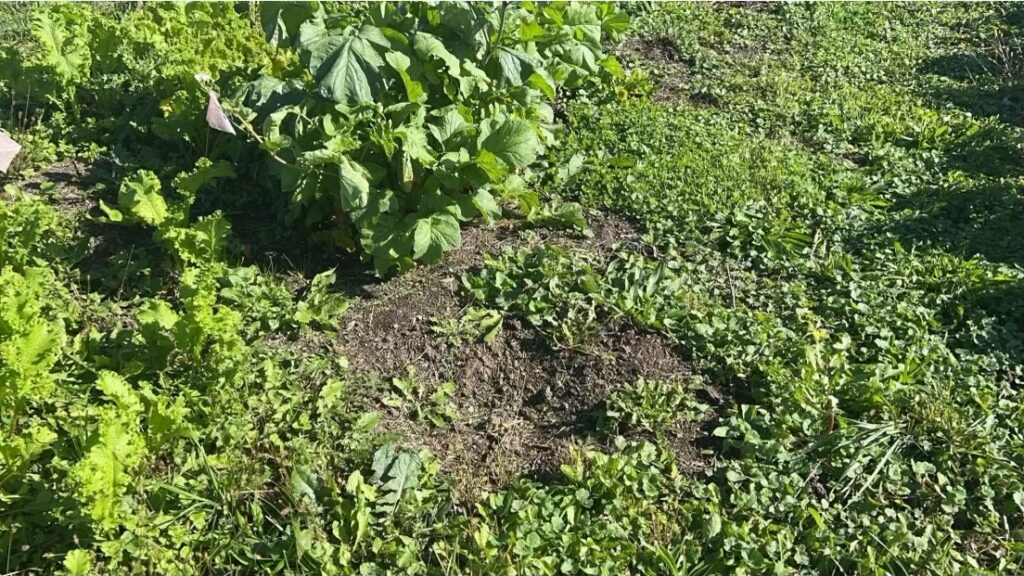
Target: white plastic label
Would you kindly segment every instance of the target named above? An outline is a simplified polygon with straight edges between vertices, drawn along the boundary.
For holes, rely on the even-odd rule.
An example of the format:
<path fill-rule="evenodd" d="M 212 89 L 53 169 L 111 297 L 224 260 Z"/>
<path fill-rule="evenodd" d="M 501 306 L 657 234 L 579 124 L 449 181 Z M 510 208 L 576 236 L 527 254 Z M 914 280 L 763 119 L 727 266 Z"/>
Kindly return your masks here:
<path fill-rule="evenodd" d="M 19 144 L 4 133 L 0 131 L 0 172 L 6 172 L 10 164 L 21 148 Z"/>
<path fill-rule="evenodd" d="M 220 131 L 234 135 L 236 133 L 228 117 L 222 108 L 218 100 L 216 93 L 211 90 L 209 93 L 209 101 L 206 114 L 206 119 L 209 126 L 214 129 Z"/>

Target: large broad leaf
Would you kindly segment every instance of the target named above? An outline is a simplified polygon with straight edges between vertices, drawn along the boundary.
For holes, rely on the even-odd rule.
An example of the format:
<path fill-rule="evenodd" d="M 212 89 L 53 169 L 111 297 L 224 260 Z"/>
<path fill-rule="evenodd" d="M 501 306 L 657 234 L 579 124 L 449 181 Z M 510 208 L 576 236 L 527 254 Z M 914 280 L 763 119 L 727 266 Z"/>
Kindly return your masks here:
<path fill-rule="evenodd" d="M 516 86 L 522 85 L 524 79 L 530 76 L 538 66 L 537 61 L 530 55 L 523 51 L 508 47 L 502 46 L 495 51 L 494 56 L 497 62 L 501 79 L 505 82 L 511 85 Z"/>
<path fill-rule="evenodd" d="M 55 333 L 51 325 L 41 321 L 34 324 L 28 332 L 12 341 L 12 350 L 17 351 L 17 360 L 23 373 L 27 376 L 46 373 L 55 361 L 55 355 L 62 343 L 62 337 Z"/>
<path fill-rule="evenodd" d="M 378 275 L 382 276 L 397 267 L 400 272 L 412 267 L 413 262 L 410 257 L 412 229 L 416 226 L 415 215 L 410 215 L 399 220 L 390 214 L 383 213 L 378 215 L 372 224 L 361 227 L 361 243 L 365 250 L 372 255 L 375 269 Z"/>
<path fill-rule="evenodd" d="M 421 465 L 421 461 L 416 454 L 408 452 L 402 452 L 395 460 L 388 472 L 390 479 L 381 487 L 384 493 L 380 499 L 380 503 L 387 503 L 397 505 L 406 491 L 417 487 Z"/>
<path fill-rule="evenodd" d="M 316 166 L 326 164 L 335 164 L 341 156 L 350 151 L 358 148 L 358 143 L 346 134 L 339 134 L 324 143 L 324 148 L 303 152 L 300 161 L 302 166 Z"/>
<path fill-rule="evenodd" d="M 398 452 L 393 443 L 387 443 L 379 448 L 374 454 L 371 467 L 373 473 L 370 478 L 370 482 L 376 484 L 381 482 L 384 478 L 386 473 L 393 462 Z"/>
<path fill-rule="evenodd" d="M 119 191 L 118 201 L 120 208 L 134 219 L 155 227 L 160 225 L 168 216 L 168 210 L 166 202 L 160 193 L 161 184 L 158 177 L 152 172 L 145 170 L 140 170 L 133 176 L 123 181 Z"/>
<path fill-rule="evenodd" d="M 541 145 L 530 121 L 509 119 L 503 122 L 488 134 L 480 145 L 481 149 L 488 151 L 511 167 L 516 169 L 524 167 L 534 162 L 541 151 Z"/>
<path fill-rule="evenodd" d="M 414 234 L 414 251 L 413 255 L 415 259 L 429 262 L 438 260 L 447 251 L 458 247 L 461 241 L 461 235 L 458 221 L 452 215 L 444 213 L 436 213 L 418 220 L 416 226 Z"/>
<path fill-rule="evenodd" d="M 219 211 L 199 219 L 196 223 L 192 225 L 192 229 L 198 234 L 197 258 L 204 258 L 210 262 L 222 260 L 230 231 L 230 223 Z"/>
<path fill-rule="evenodd" d="M 309 61 L 308 65 L 311 72 L 315 74 L 325 59 L 329 57 L 340 45 L 344 39 L 344 35 L 334 30 L 328 30 L 323 15 L 319 14 L 314 18 L 302 23 L 296 41 L 296 48 L 300 51 L 307 53 Z"/>
<path fill-rule="evenodd" d="M 114 372 L 104 370 L 99 373 L 96 385 L 103 393 L 105 396 L 116 403 L 120 409 L 130 412 L 137 412 L 142 410 L 142 404 L 137 393 L 132 388 L 130 384 L 121 376 Z"/>
<path fill-rule="evenodd" d="M 306 466 L 299 466 L 292 470 L 290 477 L 290 494 L 293 500 L 297 502 L 307 498 L 309 502 L 316 502 L 316 494 L 315 490 L 319 480 L 315 473 Z"/>
<path fill-rule="evenodd" d="M 303 24 L 300 28 L 298 43 L 299 49 L 309 53 L 309 68 L 318 82 L 322 94 L 341 104 L 355 104 L 376 102 L 385 90 L 383 71 L 385 63 L 381 55 L 390 46 L 387 38 L 374 26 L 365 25 L 358 29 L 351 26 L 339 34 L 327 29 L 322 18 L 317 18 Z"/>
<path fill-rule="evenodd" d="M 130 473 L 142 460 L 147 453 L 145 439 L 139 432 L 133 418 L 125 418 L 126 412 L 120 412 L 120 417 L 105 418 L 100 422 L 99 433 L 91 436 L 91 446 L 85 456 L 74 465 L 68 473 L 68 477 L 76 492 L 76 497 L 89 504 L 87 509 L 96 524 L 107 530 L 114 530 L 122 517 L 124 502 L 122 498 L 125 488 L 131 481 L 133 477 Z"/>
<path fill-rule="evenodd" d="M 492 183 L 496 183 L 502 180 L 508 173 L 508 165 L 494 154 L 485 149 L 481 149 L 478 153 L 474 160 L 474 165 L 481 170 L 486 177 L 486 181 Z"/>
<path fill-rule="evenodd" d="M 260 3 L 259 8 L 261 23 L 266 38 L 270 43 L 284 47 L 289 46 L 296 35 L 301 24 L 320 10 L 317 2 L 307 1 L 279 1 Z"/>
<path fill-rule="evenodd" d="M 404 126 L 395 132 L 396 136 L 402 141 L 402 149 L 412 158 L 417 160 L 422 164 L 426 166 L 432 165 L 436 160 L 433 155 L 429 145 L 426 131 L 420 126 L 413 125 Z"/>
<path fill-rule="evenodd" d="M 602 16 L 601 24 L 603 32 L 607 33 L 613 40 L 621 33 L 626 31 L 629 27 L 630 19 L 627 13 L 612 9 Z"/>
<path fill-rule="evenodd" d="M 489 224 L 501 216 L 501 208 L 491 193 L 485 189 L 479 189 L 472 199 L 473 204 L 480 213 L 481 217 Z"/>
<path fill-rule="evenodd" d="M 408 72 L 411 62 L 407 55 L 398 52 L 389 52 L 384 56 L 389 65 L 398 73 L 402 80 L 406 91 L 407 98 L 409 102 L 418 102 L 424 99 L 425 92 L 421 83 L 413 79 Z"/>
<path fill-rule="evenodd" d="M 597 57 L 593 49 L 582 44 L 574 44 L 559 53 L 561 60 L 585 71 L 587 73 L 597 72 Z"/>
<path fill-rule="evenodd" d="M 341 201 L 343 208 L 348 211 L 358 210 L 367 206 L 369 195 L 369 183 L 366 170 L 357 163 L 342 155 L 338 160 L 339 168 L 339 189 Z"/>
<path fill-rule="evenodd" d="M 538 68 L 527 78 L 527 84 L 531 87 L 540 91 L 550 100 L 554 100 L 556 96 L 556 83 L 548 71 L 542 68 Z"/>
<path fill-rule="evenodd" d="M 397 452 L 393 444 L 388 444 L 378 449 L 374 456 L 372 466 L 373 474 L 369 481 L 376 484 L 383 482 L 381 489 L 383 493 L 378 502 L 397 505 L 405 491 L 417 487 L 422 462 L 416 454 L 409 452 Z"/>
<path fill-rule="evenodd" d="M 158 232 L 157 236 L 159 240 L 172 246 L 174 251 L 182 261 L 195 264 L 204 264 L 222 260 L 228 236 L 230 232 L 230 224 L 219 211 L 198 220 L 190 226 L 186 227 L 178 226 L 166 227 Z"/>
<path fill-rule="evenodd" d="M 43 11 L 37 11 L 34 16 L 32 27 L 32 33 L 38 42 L 41 49 L 40 53 L 46 64 L 50 66 L 57 76 L 66 82 L 87 75 L 90 61 L 90 53 L 85 38 L 78 38 L 61 23 L 52 19 L 49 14 Z"/>
<path fill-rule="evenodd" d="M 452 105 L 439 114 L 437 120 L 428 125 L 428 129 L 442 147 L 442 148 L 447 149 L 446 145 L 453 136 L 471 127 L 455 105 Z"/>
<path fill-rule="evenodd" d="M 468 3 L 452 2 L 445 2 L 440 4 L 441 15 L 439 25 L 444 30 L 442 35 L 449 50 L 463 59 L 479 59 L 487 47 L 489 20 L 475 8 Z"/>
<path fill-rule="evenodd" d="M 571 26 L 596 25 L 600 25 L 601 21 L 597 13 L 597 6 L 592 3 L 583 3 L 575 2 L 566 4 L 564 15 L 564 24 Z"/>
<path fill-rule="evenodd" d="M 152 348 L 162 343 L 169 343 L 167 338 L 163 336 L 165 332 L 172 330 L 179 320 L 179 316 L 175 313 L 168 303 L 161 300 L 153 299 L 142 305 L 136 314 L 136 318 L 139 324 L 141 334 L 148 345 Z"/>
<path fill-rule="evenodd" d="M 460 73 L 460 68 L 459 59 L 450 52 L 439 38 L 424 32 L 419 32 L 414 36 L 412 44 L 415 52 L 418 58 L 423 61 L 429 61 L 433 59 L 437 59 L 444 63 L 449 73 L 453 76 L 458 76 Z"/>
<path fill-rule="evenodd" d="M 197 161 L 195 170 L 187 173 L 181 173 L 174 180 L 173 185 L 185 198 L 194 199 L 200 188 L 209 183 L 222 178 L 232 178 L 236 176 L 231 163 L 222 160 L 215 163 L 204 157 Z"/>
<path fill-rule="evenodd" d="M 233 101 L 257 113 L 251 121 L 254 125 L 262 125 L 271 114 L 281 109 L 299 104 L 307 95 L 306 89 L 301 81 L 295 79 L 287 81 L 264 75 L 245 85 L 233 95 Z"/>

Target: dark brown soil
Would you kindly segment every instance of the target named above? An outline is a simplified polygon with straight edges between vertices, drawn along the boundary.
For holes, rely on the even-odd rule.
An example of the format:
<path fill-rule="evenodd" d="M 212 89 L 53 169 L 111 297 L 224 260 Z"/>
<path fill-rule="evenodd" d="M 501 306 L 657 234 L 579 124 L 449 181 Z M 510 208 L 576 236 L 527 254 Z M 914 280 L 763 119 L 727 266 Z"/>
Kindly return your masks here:
<path fill-rule="evenodd" d="M 774 8 L 776 4 L 780 4 L 780 2 L 769 1 L 765 0 L 738 0 L 734 1 L 726 1 L 712 2 L 716 8 L 725 9 L 735 8 L 756 11 L 767 11 Z"/>
<path fill-rule="evenodd" d="M 416 378 L 431 390 L 440 382 L 451 381 L 458 387 L 452 402 L 459 414 L 453 423 L 440 427 L 415 416 L 415 411 L 382 406 L 377 392 L 365 395 L 367 406 L 385 414 L 385 430 L 400 434 L 400 443 L 408 447 L 426 447 L 442 461 L 442 470 L 455 480 L 458 493 L 467 498 L 504 485 L 523 475 L 548 476 L 565 462 L 571 447 L 608 441 L 595 435 L 597 420 L 608 393 L 641 377 L 685 379 L 692 373 L 684 353 L 660 335 L 644 332 L 625 322 L 616 322 L 582 350 L 554 349 L 536 329 L 509 318 L 494 342 L 451 343 L 434 334 L 434 318 L 458 318 L 467 304 L 459 291 L 460 276 L 480 264 L 484 253 L 541 243 L 571 244 L 580 249 L 603 253 L 619 242 L 636 242 L 636 232 L 628 223 L 608 218 L 591 223 L 595 235 L 583 241 L 548 232 L 523 235 L 507 224 L 466 231 L 463 246 L 438 265 L 421 268 L 372 288 L 370 297 L 357 300 L 346 314 L 338 352 L 347 356 L 352 370 L 387 388 L 392 377 L 405 377 L 408 367 L 414 367 Z M 697 430 L 679 429 L 671 440 L 683 469 L 699 468 L 699 456 L 692 443 Z"/>
<path fill-rule="evenodd" d="M 35 173 L 32 177 L 18 183 L 19 187 L 32 194 L 41 194 L 48 197 L 52 206 L 70 217 L 76 217 L 86 212 L 95 206 L 95 202 L 89 197 L 88 190 L 100 180 L 88 166 L 74 159 L 65 159 Z"/>
<path fill-rule="evenodd" d="M 686 90 L 690 77 L 690 68 L 681 58 L 674 41 L 666 36 L 655 36 L 626 39 L 616 49 L 617 56 L 629 68 L 640 67 L 647 69 L 651 74 L 656 86 L 655 92 L 651 94 L 652 100 L 664 102 L 674 102 L 687 99 Z"/>

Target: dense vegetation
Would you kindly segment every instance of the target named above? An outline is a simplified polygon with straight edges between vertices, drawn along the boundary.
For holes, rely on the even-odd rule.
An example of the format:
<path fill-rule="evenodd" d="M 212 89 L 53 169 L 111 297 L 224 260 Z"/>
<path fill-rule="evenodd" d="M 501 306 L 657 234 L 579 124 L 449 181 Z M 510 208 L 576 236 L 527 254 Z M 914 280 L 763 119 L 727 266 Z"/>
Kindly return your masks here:
<path fill-rule="evenodd" d="M 0 212 L 0 571 L 21 574 L 1012 574 L 1024 570 L 1024 239 L 1021 83 L 1024 11 L 1011 4 L 777 4 L 744 8 L 699 4 L 297 4 L 20 5 L 0 8 L 0 126 L 25 146 L 5 184 Z M 461 314 L 437 320 L 437 334 L 458 346 L 520 327 L 550 352 L 587 354 L 612 326 L 627 325 L 684 349 L 695 373 L 620 382 L 556 470 L 465 497 L 434 454 L 381 417 L 395 405 L 442 432 L 461 419 L 455 382 L 429 382 L 409 373 L 362 375 L 331 342 L 341 334 L 368 328 L 344 320 L 364 296 L 345 290 L 344 279 L 367 269 L 385 278 L 445 259 L 466 233 L 499 220 L 529 240 L 543 227 L 569 240 L 519 243 L 490 255 L 460 279 Z M 616 244 L 585 243 L 587 218 L 628 221 L 639 237 Z M 237 128 L 236 136 L 210 131 L 203 118 L 210 89 L 219 93 Z M 681 463 L 675 431 L 693 429 L 700 462 Z M 52 164 L 88 172 L 65 186 Z"/>

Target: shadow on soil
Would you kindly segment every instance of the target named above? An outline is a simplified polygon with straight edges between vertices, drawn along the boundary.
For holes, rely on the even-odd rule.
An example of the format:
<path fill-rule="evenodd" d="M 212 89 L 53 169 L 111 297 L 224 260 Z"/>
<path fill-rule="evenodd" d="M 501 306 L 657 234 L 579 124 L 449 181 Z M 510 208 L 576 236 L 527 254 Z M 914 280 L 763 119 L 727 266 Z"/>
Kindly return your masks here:
<path fill-rule="evenodd" d="M 1008 6 L 1003 16 L 1005 32 L 992 34 L 977 52 L 948 55 L 928 61 L 919 69 L 923 75 L 932 75 L 925 95 L 941 107 L 952 106 L 969 113 L 981 124 L 965 129 L 935 155 L 932 175 L 891 206 L 894 217 L 867 235 L 881 237 L 889 233 L 908 247 L 925 246 L 966 259 L 979 258 L 991 263 L 1017 267 L 1024 266 L 1024 171 L 1024 61 L 1024 36 L 1016 32 L 1024 22 L 1024 5 Z M 968 326 L 962 333 L 973 335 L 971 341 L 956 342 L 957 348 L 979 351 L 998 350 L 1011 357 L 1024 355 L 1024 320 L 1012 305 L 1024 298 L 1024 283 L 1011 277 L 975 280 L 973 284 L 945 289 L 956 292 L 942 311 L 944 324 Z"/>
<path fill-rule="evenodd" d="M 1013 265 L 1024 265 L 1024 239 L 1019 232 L 1024 226 L 1024 188 L 1021 181 L 1024 169 L 1024 68 L 1018 55 L 1024 55 L 1024 37 L 1013 30 L 1024 21 L 1024 7 L 1010 6 L 1002 14 L 1006 31 L 988 34 L 978 52 L 947 55 L 927 61 L 919 68 L 923 76 L 932 80 L 926 83 L 926 96 L 943 107 L 952 106 L 969 113 L 981 122 L 979 127 L 966 128 L 935 156 L 934 177 L 919 185 L 892 208 L 901 216 L 883 231 L 893 233 L 908 245 L 927 245 L 967 258 L 980 257 L 991 262 Z"/>

